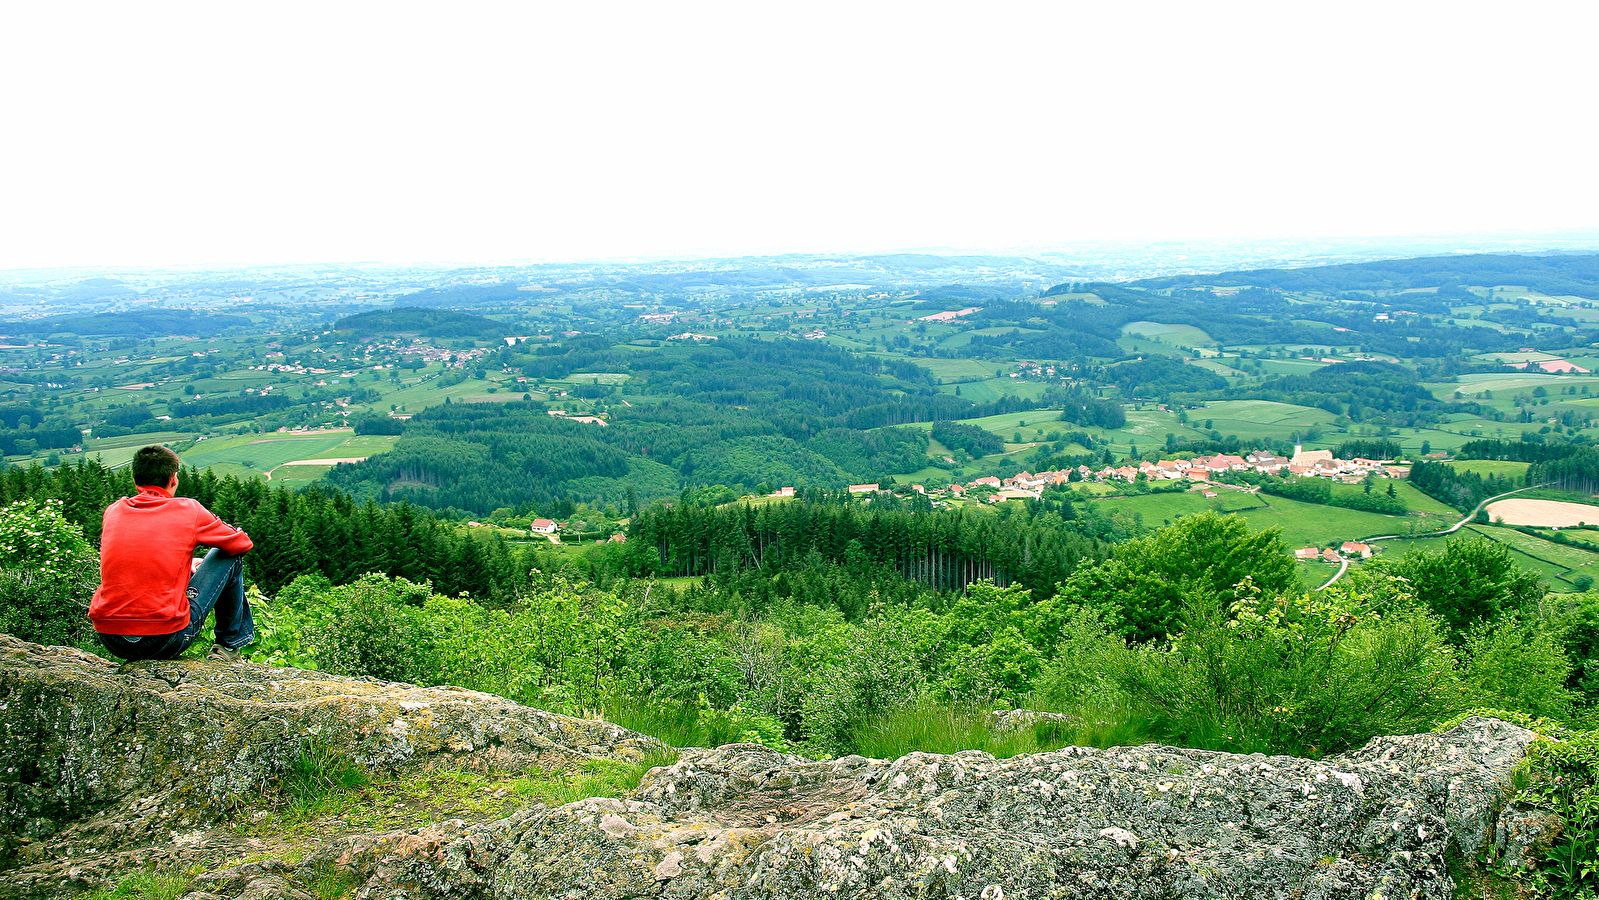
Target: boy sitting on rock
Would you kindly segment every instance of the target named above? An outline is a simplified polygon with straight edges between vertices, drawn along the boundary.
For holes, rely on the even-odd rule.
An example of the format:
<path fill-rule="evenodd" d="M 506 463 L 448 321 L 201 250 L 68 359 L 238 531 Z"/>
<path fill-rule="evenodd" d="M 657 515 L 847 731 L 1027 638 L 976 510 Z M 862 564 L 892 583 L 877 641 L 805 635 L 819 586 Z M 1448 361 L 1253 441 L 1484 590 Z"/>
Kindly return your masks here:
<path fill-rule="evenodd" d="M 210 657 L 230 661 L 239 659 L 239 650 L 254 640 L 254 624 L 243 586 L 242 555 L 254 547 L 246 532 L 227 524 L 194 499 L 174 497 L 180 466 L 178 455 L 165 446 L 147 446 L 136 452 L 131 469 L 138 494 L 113 502 L 104 513 L 100 553 L 101 579 L 87 613 L 107 650 L 125 660 L 172 659 L 194 643 L 209 612 L 215 611 L 215 641 Z M 202 561 L 192 557 L 196 546 L 213 547 Z"/>

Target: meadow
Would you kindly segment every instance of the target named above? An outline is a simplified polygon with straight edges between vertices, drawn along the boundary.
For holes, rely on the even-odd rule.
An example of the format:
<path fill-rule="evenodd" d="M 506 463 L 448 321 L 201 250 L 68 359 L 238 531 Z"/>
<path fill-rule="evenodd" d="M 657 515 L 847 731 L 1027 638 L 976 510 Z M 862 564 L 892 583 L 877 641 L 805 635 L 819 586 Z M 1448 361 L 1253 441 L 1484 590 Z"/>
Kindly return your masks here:
<path fill-rule="evenodd" d="M 98 459 L 102 465 L 113 468 L 128 464 L 139 448 L 154 444 L 175 444 L 192 440 L 193 434 L 177 432 L 151 432 L 92 440 L 87 441 L 83 453 L 61 453 L 60 458 L 63 463 L 77 463 L 87 459 Z"/>
<path fill-rule="evenodd" d="M 315 458 L 334 460 L 369 456 L 392 448 L 397 436 L 373 435 L 355 435 L 350 429 L 330 429 L 321 431 L 234 435 L 204 439 L 182 454 L 185 463 L 200 468 L 211 468 L 219 475 L 234 475 L 240 477 L 266 477 L 276 481 L 281 475 L 289 482 L 308 482 L 326 471 L 329 466 L 284 466 L 291 461 Z"/>
<path fill-rule="evenodd" d="M 1297 501 L 1281 497 L 1268 497 L 1264 508 L 1240 512 L 1254 530 L 1276 527 L 1281 529 L 1284 542 L 1292 549 L 1308 546 L 1323 547 L 1350 540 L 1359 540 L 1380 535 L 1409 533 L 1412 528 L 1425 531 L 1454 524 L 1454 518 L 1431 516 L 1424 518 L 1409 516 L 1392 516 Z"/>
<path fill-rule="evenodd" d="M 961 382 L 983 381 L 994 377 L 997 366 L 990 361 L 971 359 L 943 359 L 910 357 L 909 361 L 930 371 L 941 384 Z"/>
<path fill-rule="evenodd" d="M 1204 498 L 1201 489 L 1175 493 L 1157 493 L 1100 498 L 1092 502 L 1107 510 L 1123 510 L 1138 514 L 1145 527 L 1159 527 L 1181 517 L 1210 511 L 1227 513 L 1265 508 L 1261 496 L 1240 491 L 1220 490 L 1216 498 Z"/>
<path fill-rule="evenodd" d="M 1376 479 L 1372 488 L 1374 493 L 1386 493 L 1389 487 L 1394 488 L 1396 498 L 1402 502 L 1413 512 L 1425 513 L 1429 516 L 1440 516 L 1454 520 L 1459 519 L 1459 513 L 1450 506 L 1429 496 L 1405 481 L 1388 479 Z M 1361 494 L 1366 491 L 1363 484 L 1336 484 L 1331 485 L 1334 496 L 1345 496 Z"/>
<path fill-rule="evenodd" d="M 1523 478 L 1531 464 L 1530 463 L 1504 460 L 1454 460 L 1446 464 L 1462 472 L 1472 472 L 1484 477 L 1492 475 L 1517 479 Z"/>
<path fill-rule="evenodd" d="M 1184 516 L 1209 511 L 1236 514 L 1245 519 L 1255 531 L 1278 527 L 1290 550 L 1308 546 L 1322 547 L 1379 535 L 1410 533 L 1413 528 L 1425 531 L 1446 527 L 1459 519 L 1450 509 L 1445 515 L 1428 512 L 1426 516 L 1392 516 L 1297 501 L 1281 497 L 1220 489 L 1216 498 L 1204 498 L 1200 491 L 1105 497 L 1095 501 L 1106 512 L 1124 510 L 1138 514 L 1144 527 L 1158 527 Z"/>
<path fill-rule="evenodd" d="M 1216 342 L 1203 330 L 1197 326 L 1186 324 L 1167 324 L 1150 321 L 1134 321 L 1121 326 L 1122 336 L 1130 338 L 1140 338 L 1180 348 L 1194 348 L 1215 346 Z"/>
<path fill-rule="evenodd" d="M 1190 425 L 1205 431 L 1215 430 L 1224 435 L 1236 435 L 1242 439 L 1274 439 L 1287 437 L 1290 432 L 1329 426 L 1339 417 L 1325 410 L 1266 400 L 1236 400 L 1232 401 L 1210 401 L 1203 409 L 1187 410 Z"/>

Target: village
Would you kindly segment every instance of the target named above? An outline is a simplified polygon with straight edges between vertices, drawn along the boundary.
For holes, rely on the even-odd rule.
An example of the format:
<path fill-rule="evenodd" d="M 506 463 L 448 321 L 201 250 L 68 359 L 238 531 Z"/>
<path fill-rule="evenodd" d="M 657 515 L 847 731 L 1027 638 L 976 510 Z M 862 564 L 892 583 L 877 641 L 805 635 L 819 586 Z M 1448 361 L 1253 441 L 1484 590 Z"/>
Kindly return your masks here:
<path fill-rule="evenodd" d="M 916 493 L 943 507 L 967 500 L 993 504 L 1014 500 L 1039 500 L 1047 488 L 1075 483 L 1124 484 L 1188 481 L 1206 499 L 1219 497 L 1221 491 L 1255 492 L 1257 488 L 1246 483 L 1227 483 L 1228 476 L 1239 473 L 1325 478 L 1345 483 L 1359 483 L 1370 477 L 1402 479 L 1408 476 L 1410 466 L 1390 460 L 1339 459 L 1329 450 L 1296 450 L 1291 458 L 1255 451 L 1244 456 L 1222 454 L 1206 457 L 1149 461 L 1094 469 L 1088 466 L 1032 473 L 1024 471 L 1008 477 L 984 476 L 964 482 L 932 487 L 919 483 L 896 487 L 896 491 Z M 1351 539 L 1335 547 L 1302 547 L 1292 553 L 1301 562 L 1319 559 L 1338 566 L 1348 559 L 1368 559 L 1375 553 L 1372 545 Z M 529 534 L 559 544 L 567 524 L 540 517 L 528 523 Z M 876 494 L 890 490 L 880 483 L 848 485 L 847 492 L 870 503 Z M 776 500 L 797 498 L 797 489 L 787 485 L 764 496 Z M 627 536 L 619 531 L 597 540 L 612 543 L 625 542 Z M 468 526 L 486 526 L 490 523 L 468 522 Z"/>

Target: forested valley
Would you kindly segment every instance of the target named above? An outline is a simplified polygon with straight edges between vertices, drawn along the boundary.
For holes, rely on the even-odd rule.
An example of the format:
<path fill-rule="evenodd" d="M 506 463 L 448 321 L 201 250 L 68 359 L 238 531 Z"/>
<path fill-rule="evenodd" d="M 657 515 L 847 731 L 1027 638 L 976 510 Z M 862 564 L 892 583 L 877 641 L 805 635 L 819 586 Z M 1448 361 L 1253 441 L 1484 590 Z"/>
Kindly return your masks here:
<path fill-rule="evenodd" d="M 494 692 L 543 709 L 608 718 L 681 747 L 747 741 L 816 756 L 980 749 L 1004 755 L 1063 745 L 1158 741 L 1198 748 L 1324 756 L 1377 736 L 1426 730 L 1482 708 L 1569 738 L 1599 718 L 1599 516 L 1562 525 L 1503 523 L 1487 504 L 1500 496 L 1591 506 L 1598 487 L 1599 271 L 1583 260 L 1480 257 L 1110 283 L 1043 267 L 1017 282 L 1018 262 L 902 260 L 820 270 L 764 264 L 699 271 L 466 272 L 429 280 L 406 274 L 377 302 L 367 281 L 290 288 L 218 282 L 206 311 L 174 316 L 188 334 L 168 335 L 131 297 L 179 303 L 177 288 L 112 282 L 18 293 L 59 303 L 9 322 L 0 389 L 0 631 L 103 653 L 82 614 L 95 582 L 101 512 L 134 488 L 125 463 L 146 442 L 172 445 L 188 462 L 178 487 L 255 539 L 245 565 L 260 632 L 252 661 Z M 995 713 L 1020 709 L 1046 714 L 1007 731 Z"/>

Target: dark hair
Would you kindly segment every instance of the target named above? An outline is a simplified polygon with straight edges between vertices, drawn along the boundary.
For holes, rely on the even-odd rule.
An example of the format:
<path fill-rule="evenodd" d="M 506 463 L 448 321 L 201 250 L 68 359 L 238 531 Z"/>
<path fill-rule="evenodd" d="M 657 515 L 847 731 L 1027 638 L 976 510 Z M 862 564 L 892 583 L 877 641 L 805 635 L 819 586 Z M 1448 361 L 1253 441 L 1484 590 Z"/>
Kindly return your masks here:
<path fill-rule="evenodd" d="M 132 475 L 135 485 L 166 487 L 173 475 L 179 471 L 181 464 L 178 455 L 167 447 L 158 445 L 144 447 L 137 451 L 131 463 Z"/>

